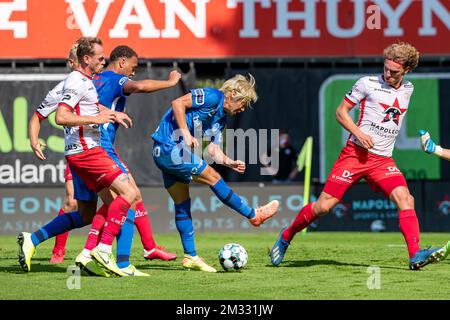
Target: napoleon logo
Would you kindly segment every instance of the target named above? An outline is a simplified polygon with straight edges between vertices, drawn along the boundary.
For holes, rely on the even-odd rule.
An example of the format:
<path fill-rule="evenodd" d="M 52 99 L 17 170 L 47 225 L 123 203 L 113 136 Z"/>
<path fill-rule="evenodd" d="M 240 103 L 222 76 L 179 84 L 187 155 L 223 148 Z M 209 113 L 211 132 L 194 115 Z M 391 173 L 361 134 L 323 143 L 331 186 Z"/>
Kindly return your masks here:
<path fill-rule="evenodd" d="M 401 114 L 402 116 L 407 110 L 406 108 L 402 109 L 399 104 L 397 97 L 392 105 L 389 105 L 381 103 L 380 104 L 384 109 L 386 115 L 382 121 L 382 123 L 393 121 L 398 127 L 399 123 Z"/>

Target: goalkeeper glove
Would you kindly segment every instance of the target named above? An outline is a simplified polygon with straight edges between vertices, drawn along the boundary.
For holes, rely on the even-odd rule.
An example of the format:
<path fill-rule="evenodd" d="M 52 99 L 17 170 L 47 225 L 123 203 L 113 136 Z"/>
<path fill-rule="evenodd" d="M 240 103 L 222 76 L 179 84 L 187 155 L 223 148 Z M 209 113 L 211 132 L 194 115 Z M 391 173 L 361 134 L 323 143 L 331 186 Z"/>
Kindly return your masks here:
<path fill-rule="evenodd" d="M 434 142 L 430 136 L 429 132 L 426 131 L 421 129 L 419 132 L 421 136 L 421 145 L 423 150 L 427 153 L 431 154 L 433 153 L 439 156 L 439 157 L 442 156 L 442 147 L 438 145 Z"/>

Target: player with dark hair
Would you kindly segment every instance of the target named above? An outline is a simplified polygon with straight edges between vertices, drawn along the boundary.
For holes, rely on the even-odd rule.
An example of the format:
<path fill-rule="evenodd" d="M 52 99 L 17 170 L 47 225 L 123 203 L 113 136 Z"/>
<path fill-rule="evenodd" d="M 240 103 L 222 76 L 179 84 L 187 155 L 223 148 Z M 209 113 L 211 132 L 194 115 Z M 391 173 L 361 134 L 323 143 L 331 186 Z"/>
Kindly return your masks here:
<path fill-rule="evenodd" d="M 440 248 L 421 250 L 419 246 L 420 233 L 419 225 L 414 206 L 414 198 L 410 193 L 405 179 L 401 171 L 397 167 L 392 157 L 393 148 L 403 120 L 407 111 L 414 88 L 413 84 L 408 81 L 404 80 L 404 76 L 416 68 L 419 60 L 419 52 L 410 44 L 399 42 L 391 45 L 384 50 L 384 74 L 377 76 L 371 76 L 360 78 L 347 94 L 336 112 L 337 121 L 347 130 L 351 133 L 347 143 L 333 167 L 322 192 L 317 201 L 304 206 L 292 224 L 281 231 L 275 244 L 270 252 L 271 263 L 278 266 L 282 261 L 287 250 L 295 234 L 310 225 L 313 221 L 326 214 L 339 203 L 346 190 L 363 178 L 367 181 L 374 191 L 382 191 L 398 208 L 400 229 L 407 245 L 409 257 L 409 265 L 411 270 L 417 270 L 429 264 L 441 261 L 447 254 L 448 246 Z M 360 106 L 360 116 L 358 124 L 354 123 L 348 112 L 358 105 Z"/>

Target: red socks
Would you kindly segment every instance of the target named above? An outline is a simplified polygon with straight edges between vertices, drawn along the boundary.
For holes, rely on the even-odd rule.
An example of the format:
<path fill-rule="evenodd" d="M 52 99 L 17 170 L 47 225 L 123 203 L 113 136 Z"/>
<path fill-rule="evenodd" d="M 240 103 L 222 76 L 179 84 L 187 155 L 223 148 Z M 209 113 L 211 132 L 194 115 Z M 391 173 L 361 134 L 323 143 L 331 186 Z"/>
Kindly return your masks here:
<path fill-rule="evenodd" d="M 55 239 L 55 243 L 53 251 L 53 253 L 55 253 L 59 251 L 64 251 L 69 234 L 69 232 L 65 232 L 65 233 L 57 235 Z M 62 208 L 61 208 L 58 214 L 58 216 L 60 216 L 66 214 Z"/>
<path fill-rule="evenodd" d="M 108 211 L 108 208 L 104 203 L 97 212 L 93 218 L 93 219 L 90 231 L 84 248 L 88 250 L 92 250 L 97 244 L 102 232 L 106 219 Z"/>
<path fill-rule="evenodd" d="M 303 207 L 297 216 L 292 224 L 283 232 L 282 236 L 283 240 L 290 242 L 294 238 L 295 234 L 299 232 L 308 226 L 318 218 L 313 212 L 312 207 L 313 203 L 310 203 Z"/>
<path fill-rule="evenodd" d="M 137 228 L 140 235 L 142 244 L 145 250 L 150 250 L 156 247 L 156 244 L 153 237 L 152 229 L 149 217 L 142 201 L 140 201 L 136 204 L 135 219 L 135 224 Z"/>
<path fill-rule="evenodd" d="M 109 205 L 106 221 L 104 228 L 103 233 L 101 237 L 100 243 L 108 246 L 112 246 L 115 236 L 119 233 L 121 228 L 125 221 L 127 216 L 127 212 L 131 206 L 123 197 L 119 196 Z"/>
<path fill-rule="evenodd" d="M 414 209 L 400 210 L 398 215 L 399 219 L 400 229 L 402 233 L 407 244 L 409 256 L 411 259 L 420 248 L 419 245 L 420 234 L 418 220 Z"/>

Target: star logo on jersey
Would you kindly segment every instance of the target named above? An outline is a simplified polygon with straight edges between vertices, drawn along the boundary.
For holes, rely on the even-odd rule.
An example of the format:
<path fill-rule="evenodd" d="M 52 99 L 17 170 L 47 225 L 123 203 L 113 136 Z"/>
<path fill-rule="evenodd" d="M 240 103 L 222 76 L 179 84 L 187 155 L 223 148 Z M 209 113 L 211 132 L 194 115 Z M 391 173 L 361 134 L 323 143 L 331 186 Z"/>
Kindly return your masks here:
<path fill-rule="evenodd" d="M 398 99 L 396 98 L 393 104 L 394 105 L 389 105 L 381 103 L 380 104 L 384 109 L 386 115 L 382 122 L 382 123 L 387 122 L 392 120 L 398 127 L 399 124 L 400 116 L 405 113 L 408 109 L 403 109 L 400 107 Z"/>

